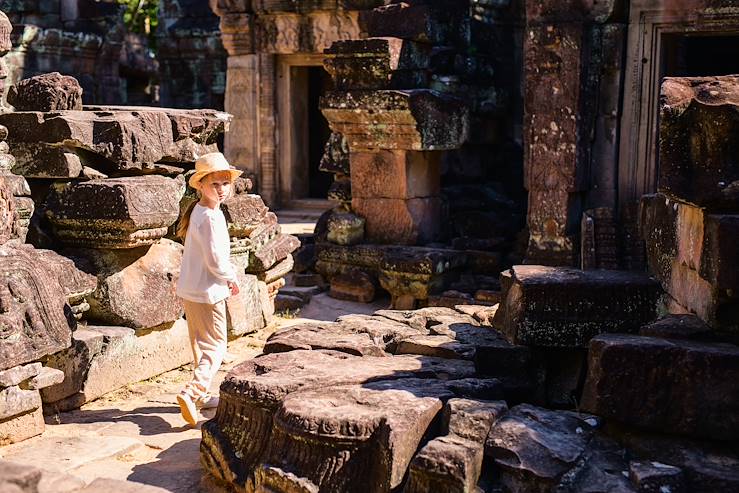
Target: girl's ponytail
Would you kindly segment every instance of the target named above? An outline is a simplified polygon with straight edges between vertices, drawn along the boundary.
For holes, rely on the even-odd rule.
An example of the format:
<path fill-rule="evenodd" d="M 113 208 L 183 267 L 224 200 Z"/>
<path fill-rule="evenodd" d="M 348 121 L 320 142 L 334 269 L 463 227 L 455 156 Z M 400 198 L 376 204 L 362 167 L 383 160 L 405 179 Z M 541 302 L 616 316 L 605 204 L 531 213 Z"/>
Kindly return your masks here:
<path fill-rule="evenodd" d="M 189 225 L 192 212 L 198 202 L 197 198 L 188 205 L 180 220 L 177 228 L 176 235 L 179 238 L 184 242 L 187 232 Z"/>

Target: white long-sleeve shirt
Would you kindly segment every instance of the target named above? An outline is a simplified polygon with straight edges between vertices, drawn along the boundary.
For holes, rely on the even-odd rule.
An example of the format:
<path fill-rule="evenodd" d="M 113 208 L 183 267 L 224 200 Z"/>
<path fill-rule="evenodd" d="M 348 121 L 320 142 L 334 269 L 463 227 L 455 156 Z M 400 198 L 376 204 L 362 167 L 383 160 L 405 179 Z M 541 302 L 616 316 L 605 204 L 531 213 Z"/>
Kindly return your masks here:
<path fill-rule="evenodd" d="M 192 211 L 189 225 L 185 240 L 183 257 L 176 292 L 179 297 L 192 302 L 214 304 L 230 296 L 230 291 L 227 285 L 227 281 L 237 282 L 235 269 L 230 261 L 230 242 L 226 222 L 222 212 L 219 208 L 213 209 L 197 204 Z"/>

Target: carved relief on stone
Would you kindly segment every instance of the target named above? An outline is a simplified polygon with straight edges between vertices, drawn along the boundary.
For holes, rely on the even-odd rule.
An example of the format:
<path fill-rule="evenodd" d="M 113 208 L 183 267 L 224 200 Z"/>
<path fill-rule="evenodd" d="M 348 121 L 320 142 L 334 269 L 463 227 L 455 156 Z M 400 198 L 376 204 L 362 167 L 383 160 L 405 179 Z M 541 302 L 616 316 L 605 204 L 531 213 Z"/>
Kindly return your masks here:
<path fill-rule="evenodd" d="M 30 362 L 68 347 L 71 341 L 71 322 L 65 315 L 65 306 L 66 296 L 57 279 L 46 271 L 46 265 L 35 253 L 34 249 L 5 245 L 0 247 L 0 269 L 4 274 L 0 282 L 0 370 Z"/>
<path fill-rule="evenodd" d="M 153 244 L 167 233 L 167 228 L 177 220 L 179 213 L 179 200 L 183 191 L 178 180 L 153 175 L 149 176 L 99 180 L 59 186 L 52 189 L 47 200 L 47 215 L 54 227 L 57 236 L 64 244 L 97 248 L 129 248 Z"/>
<path fill-rule="evenodd" d="M 361 38 L 361 30 L 359 26 L 358 11 L 351 11 L 349 12 L 324 12 L 313 14 L 309 16 L 309 29 L 308 36 L 311 49 L 315 52 L 323 52 L 323 50 L 330 47 L 333 42 L 343 40 L 357 39 Z"/>
<path fill-rule="evenodd" d="M 15 202 L 9 189 L 4 186 L 0 186 L 0 245 L 10 240 L 14 233 L 16 220 Z"/>

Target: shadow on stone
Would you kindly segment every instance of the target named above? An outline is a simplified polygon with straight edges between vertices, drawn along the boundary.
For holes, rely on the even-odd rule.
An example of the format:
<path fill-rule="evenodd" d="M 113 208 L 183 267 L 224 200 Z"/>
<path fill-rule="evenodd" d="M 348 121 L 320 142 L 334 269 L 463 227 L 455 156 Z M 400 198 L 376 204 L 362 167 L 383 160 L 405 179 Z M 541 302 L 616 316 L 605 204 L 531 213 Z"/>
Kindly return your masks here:
<path fill-rule="evenodd" d="M 176 428 L 157 414 L 167 414 L 174 413 L 179 414 L 179 408 L 175 405 L 170 406 L 142 407 L 129 411 L 123 411 L 116 409 L 90 410 L 80 410 L 60 415 L 61 422 L 57 421 L 55 416 L 46 416 L 45 418 L 48 424 L 88 424 L 109 422 L 113 423 L 130 422 L 138 425 L 140 435 L 147 436 L 176 432 L 188 429 L 184 426 Z"/>
<path fill-rule="evenodd" d="M 203 491 L 213 491 L 209 488 L 206 490 L 201 487 L 201 478 L 203 474 L 199 460 L 199 438 L 194 438 L 176 443 L 158 454 L 155 461 L 145 464 L 138 465 L 133 468 L 132 473 L 128 476 L 127 480 L 165 488 L 172 493 L 189 493 Z"/>

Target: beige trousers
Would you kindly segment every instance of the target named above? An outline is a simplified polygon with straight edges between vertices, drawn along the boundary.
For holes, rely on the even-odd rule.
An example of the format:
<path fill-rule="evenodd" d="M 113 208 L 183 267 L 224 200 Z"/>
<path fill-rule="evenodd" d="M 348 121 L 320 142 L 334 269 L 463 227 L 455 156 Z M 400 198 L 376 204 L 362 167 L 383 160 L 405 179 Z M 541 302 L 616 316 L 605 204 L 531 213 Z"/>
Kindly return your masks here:
<path fill-rule="evenodd" d="M 183 392 L 195 400 L 206 400 L 211 383 L 221 364 L 227 349 L 227 329 L 226 306 L 225 300 L 214 304 L 199 303 L 183 300 L 194 362 L 194 372 L 192 380 L 188 382 Z"/>

